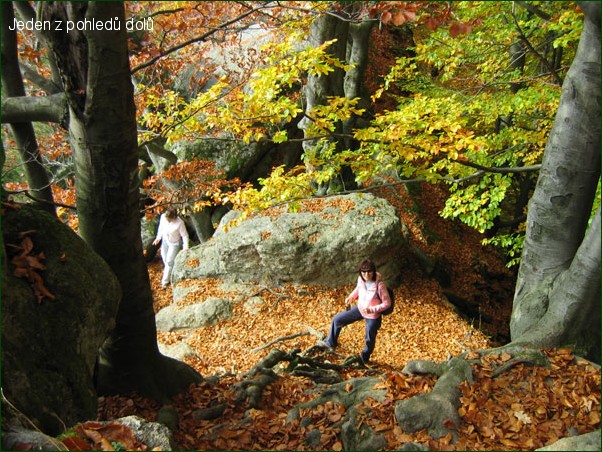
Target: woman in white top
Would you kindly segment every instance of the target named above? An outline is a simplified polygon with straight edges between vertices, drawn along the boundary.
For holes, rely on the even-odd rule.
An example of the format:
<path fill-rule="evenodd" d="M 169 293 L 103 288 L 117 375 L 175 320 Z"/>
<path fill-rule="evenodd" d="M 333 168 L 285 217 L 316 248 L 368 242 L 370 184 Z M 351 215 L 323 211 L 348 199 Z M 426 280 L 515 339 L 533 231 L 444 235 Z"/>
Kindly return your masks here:
<path fill-rule="evenodd" d="M 184 250 L 189 248 L 189 237 L 183 220 L 178 215 L 176 209 L 171 208 L 161 215 L 157 234 L 153 244 L 156 245 L 161 241 L 161 254 L 164 266 L 162 278 L 162 287 L 165 288 L 171 281 L 171 275 L 176 255 L 180 250 L 181 242 Z"/>

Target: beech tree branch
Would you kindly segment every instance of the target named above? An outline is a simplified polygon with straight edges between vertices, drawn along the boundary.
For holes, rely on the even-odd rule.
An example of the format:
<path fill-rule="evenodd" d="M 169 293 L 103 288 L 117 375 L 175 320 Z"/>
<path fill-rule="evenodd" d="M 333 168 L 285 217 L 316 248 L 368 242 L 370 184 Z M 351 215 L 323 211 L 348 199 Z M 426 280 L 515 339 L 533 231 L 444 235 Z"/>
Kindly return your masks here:
<path fill-rule="evenodd" d="M 532 172 L 541 170 L 541 164 L 519 167 L 488 167 L 481 165 L 465 160 L 460 160 L 454 159 L 450 161 L 452 161 L 459 164 L 477 169 L 481 171 L 500 174 L 517 173 Z"/>
<path fill-rule="evenodd" d="M 557 71 L 544 56 L 539 53 L 533 46 L 523 31 L 517 19 L 516 15 L 512 14 L 513 19 L 515 28 L 518 33 L 520 41 L 524 44 L 531 53 L 541 62 L 544 67 L 546 67 L 554 79 L 556 83 L 560 86 L 564 83 Z"/>
<path fill-rule="evenodd" d="M 38 87 L 45 91 L 48 95 L 53 94 L 61 93 L 62 91 L 61 87 L 52 80 L 45 77 L 39 74 L 35 68 L 23 61 L 19 62 L 23 74 L 23 77 L 31 82 Z"/>
<path fill-rule="evenodd" d="M 5 124 L 36 122 L 51 122 L 65 125 L 68 117 L 67 99 L 64 93 L 59 93 L 46 96 L 23 96 L 3 98 L 1 102 L 2 113 L 1 122 Z"/>

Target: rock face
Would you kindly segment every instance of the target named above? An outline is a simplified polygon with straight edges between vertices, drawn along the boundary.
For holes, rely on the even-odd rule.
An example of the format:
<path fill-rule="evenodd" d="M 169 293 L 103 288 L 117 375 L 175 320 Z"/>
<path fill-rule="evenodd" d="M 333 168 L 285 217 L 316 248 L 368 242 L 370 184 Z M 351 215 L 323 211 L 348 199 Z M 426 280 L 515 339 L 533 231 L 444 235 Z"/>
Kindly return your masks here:
<path fill-rule="evenodd" d="M 308 201 L 296 212 L 278 211 L 251 218 L 229 228 L 225 226 L 236 217 L 234 212 L 225 216 L 212 239 L 205 243 L 179 253 L 176 259 L 173 276 L 175 282 L 187 279 L 214 277 L 232 281 L 256 281 L 274 284 L 285 283 L 316 284 L 333 286 L 356 283 L 358 265 L 364 258 L 371 258 L 387 282 L 393 287 L 397 285 L 400 267 L 399 256 L 405 245 L 401 223 L 393 207 L 386 201 L 369 194 L 360 193 Z"/>
<path fill-rule="evenodd" d="M 70 229 L 52 216 L 29 207 L 17 209 L 8 208 L 2 218 L 4 247 L 2 283 L 2 382 L 4 394 L 12 404 L 34 422 L 44 433 L 55 435 L 63 431 L 65 425 L 72 425 L 82 420 L 96 418 L 97 399 L 93 385 L 93 375 L 98 349 L 114 326 L 114 321 L 121 295 L 118 281 L 106 263 L 95 253 Z M 29 254 L 44 266 L 34 270 L 54 299 L 44 298 L 39 302 L 28 279 L 15 277 L 15 256 L 22 252 L 22 237 L 26 230 L 33 246 Z"/>

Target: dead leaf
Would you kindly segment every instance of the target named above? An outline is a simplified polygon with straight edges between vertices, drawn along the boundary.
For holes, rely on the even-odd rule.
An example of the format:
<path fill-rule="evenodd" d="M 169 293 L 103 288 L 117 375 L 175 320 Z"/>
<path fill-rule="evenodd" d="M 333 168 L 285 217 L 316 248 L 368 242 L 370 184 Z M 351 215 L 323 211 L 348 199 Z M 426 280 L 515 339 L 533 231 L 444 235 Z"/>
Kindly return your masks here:
<path fill-rule="evenodd" d="M 46 298 L 53 300 L 56 298 L 45 285 L 43 278 L 38 272 L 47 269 L 42 261 L 45 260 L 45 254 L 41 252 L 32 255 L 34 245 L 30 235 L 37 231 L 31 230 L 20 233 L 21 241 L 18 245 L 14 245 L 10 244 L 12 250 L 16 250 L 18 254 L 14 255 L 11 259 L 11 262 L 14 267 L 13 274 L 15 277 L 27 279 L 31 285 L 37 300 L 39 304 Z"/>
<path fill-rule="evenodd" d="M 70 450 L 75 450 L 73 451 L 82 450 L 91 450 L 92 448 L 89 442 L 82 438 L 78 436 L 71 436 L 60 440 Z"/>
<path fill-rule="evenodd" d="M 392 15 L 392 22 L 395 26 L 399 26 L 403 24 L 408 20 L 403 12 L 397 12 Z"/>
<path fill-rule="evenodd" d="M 502 362 L 506 362 L 513 358 L 511 354 L 505 352 L 500 355 L 500 359 Z"/>
<path fill-rule="evenodd" d="M 532 422 L 531 418 L 526 414 L 522 411 L 515 411 L 513 414 L 517 419 L 525 424 L 531 424 Z"/>

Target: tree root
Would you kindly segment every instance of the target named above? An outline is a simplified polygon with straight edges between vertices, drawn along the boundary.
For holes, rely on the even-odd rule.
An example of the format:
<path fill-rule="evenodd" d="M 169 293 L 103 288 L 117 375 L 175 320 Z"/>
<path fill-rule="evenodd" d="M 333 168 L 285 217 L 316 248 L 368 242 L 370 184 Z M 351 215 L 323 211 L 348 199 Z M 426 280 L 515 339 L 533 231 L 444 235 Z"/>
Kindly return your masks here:
<path fill-rule="evenodd" d="M 237 391 L 236 402 L 240 403 L 247 401 L 252 408 L 259 408 L 263 392 L 265 388 L 276 381 L 279 377 L 273 369 L 278 364 L 282 362 L 289 362 L 285 372 L 289 373 L 294 376 L 302 376 L 310 378 L 316 383 L 327 384 L 335 384 L 341 382 L 340 372 L 351 367 L 358 367 L 367 368 L 358 356 L 350 356 L 340 365 L 327 362 L 322 362 L 315 358 L 306 356 L 322 350 L 314 346 L 302 353 L 299 349 L 295 349 L 288 353 L 278 349 L 273 349 L 260 362 L 244 375 L 245 379 L 235 385 Z"/>
<path fill-rule="evenodd" d="M 275 382 L 279 376 L 271 369 L 281 361 L 288 361 L 288 355 L 286 352 L 273 348 L 265 358 L 260 361 L 260 362 L 243 376 L 248 378 L 235 385 L 237 393 L 236 400 L 238 404 L 247 400 L 251 408 L 259 408 L 263 391 L 267 386 Z"/>
<path fill-rule="evenodd" d="M 540 350 L 531 348 L 518 344 L 511 344 L 513 343 L 493 349 L 485 350 L 478 350 L 479 356 L 508 354 L 510 357 L 505 363 L 495 368 L 493 374 L 494 378 L 502 374 L 518 364 L 525 364 L 533 366 L 540 366 L 545 367 L 549 365 L 549 362 L 546 356 Z"/>
<path fill-rule="evenodd" d="M 441 363 L 421 360 L 409 362 L 402 371 L 407 374 L 423 374 L 428 373 L 438 375 L 439 379 L 430 393 L 420 395 L 398 402 L 395 409 L 395 417 L 402 430 L 409 432 L 413 432 L 427 428 L 430 435 L 436 439 L 451 433 L 456 440 L 457 432 L 461 422 L 457 412 L 460 405 L 460 384 L 464 381 L 472 382 L 472 370 L 470 365 L 466 360 L 459 358 L 452 358 L 451 360 Z"/>
<path fill-rule="evenodd" d="M 280 337 L 273 340 L 264 345 L 251 350 L 250 352 L 253 353 L 263 350 L 277 343 L 293 339 L 299 337 L 309 335 L 313 335 L 319 340 L 323 340 L 325 336 L 323 332 L 310 328 L 306 331 Z"/>
<path fill-rule="evenodd" d="M 278 300 L 286 298 L 290 298 L 290 296 L 288 295 L 275 292 L 270 288 L 266 286 L 260 286 L 260 288 L 251 294 L 248 295 L 249 298 L 259 295 L 262 291 L 267 291 L 272 294 L 278 298 Z"/>
<path fill-rule="evenodd" d="M 407 374 L 433 374 L 440 377 L 431 392 L 400 401 L 396 404 L 395 415 L 397 422 L 404 431 L 413 432 L 423 429 L 428 429 L 429 434 L 436 439 L 451 433 L 454 439 L 457 439 L 457 431 L 460 426 L 461 422 L 457 412 L 460 405 L 460 384 L 465 381 L 469 383 L 473 382 L 471 363 L 478 363 L 483 356 L 507 354 L 508 358 L 505 362 L 494 370 L 493 377 L 498 376 L 520 363 L 538 366 L 545 366 L 549 364 L 546 357 L 541 351 L 518 344 L 511 344 L 495 349 L 472 351 L 439 363 L 424 360 L 410 361 L 402 371 Z"/>

